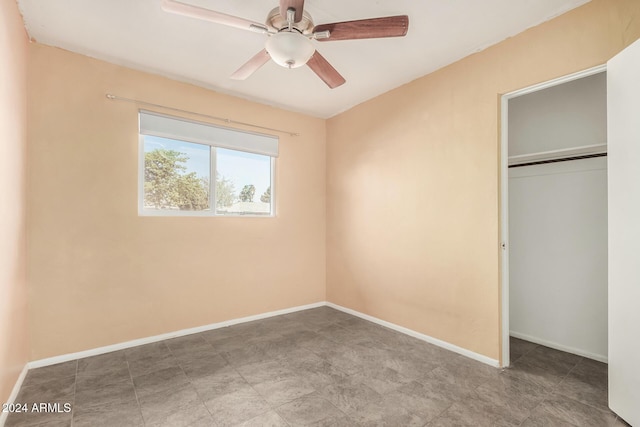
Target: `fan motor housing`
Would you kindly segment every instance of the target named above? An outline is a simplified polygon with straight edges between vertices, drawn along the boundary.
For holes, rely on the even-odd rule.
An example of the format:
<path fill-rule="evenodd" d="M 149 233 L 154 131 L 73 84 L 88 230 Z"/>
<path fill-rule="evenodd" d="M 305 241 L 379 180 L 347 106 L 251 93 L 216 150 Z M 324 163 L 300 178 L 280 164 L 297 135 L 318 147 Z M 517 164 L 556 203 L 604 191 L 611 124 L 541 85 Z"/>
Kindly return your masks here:
<path fill-rule="evenodd" d="M 285 17 L 281 15 L 278 7 L 275 7 L 268 15 L 266 21 L 266 25 L 278 33 L 281 29 L 288 28 L 288 23 Z M 314 26 L 311 16 L 304 10 L 301 21 L 293 24 L 293 28 L 305 35 L 311 34 Z"/>

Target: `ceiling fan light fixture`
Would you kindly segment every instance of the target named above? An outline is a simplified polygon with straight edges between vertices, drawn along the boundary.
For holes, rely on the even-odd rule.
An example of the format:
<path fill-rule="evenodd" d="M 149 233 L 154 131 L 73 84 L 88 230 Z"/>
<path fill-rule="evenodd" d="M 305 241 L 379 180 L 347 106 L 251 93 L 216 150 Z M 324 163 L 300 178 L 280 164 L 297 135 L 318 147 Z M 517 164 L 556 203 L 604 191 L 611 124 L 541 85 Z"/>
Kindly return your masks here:
<path fill-rule="evenodd" d="M 314 53 L 315 48 L 310 40 L 302 34 L 296 32 L 282 31 L 269 37 L 266 43 L 265 48 L 275 63 L 286 68 L 297 68 L 305 65 Z"/>

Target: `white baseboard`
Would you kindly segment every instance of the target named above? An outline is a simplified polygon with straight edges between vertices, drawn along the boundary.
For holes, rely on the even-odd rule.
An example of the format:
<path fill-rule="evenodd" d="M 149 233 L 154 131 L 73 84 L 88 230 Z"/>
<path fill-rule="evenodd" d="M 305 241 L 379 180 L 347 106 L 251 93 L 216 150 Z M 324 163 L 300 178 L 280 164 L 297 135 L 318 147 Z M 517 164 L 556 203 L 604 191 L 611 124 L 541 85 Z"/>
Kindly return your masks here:
<path fill-rule="evenodd" d="M 29 368 L 27 363 L 23 368 L 6 402 L 0 402 L 3 403 L 14 403 L 28 371 Z M 0 427 L 4 426 L 4 425 L 9 414 L 9 412 L 2 412 L 0 407 Z"/>
<path fill-rule="evenodd" d="M 500 367 L 499 361 L 469 350 L 424 334 L 412 330 L 392 323 L 336 304 L 327 301 L 326 305 L 330 307 L 361 318 L 386 327 L 429 343 L 454 352 L 494 367 Z"/>
<path fill-rule="evenodd" d="M 325 306 L 325 301 L 316 303 L 279 310 L 230 320 L 197 327 L 191 328 L 143 338 L 101 347 L 83 351 L 32 361 L 27 364 L 29 369 L 43 367 L 87 357 L 103 354 L 133 347 L 202 332 L 239 324 L 309 309 Z"/>
<path fill-rule="evenodd" d="M 327 306 L 353 315 L 424 341 L 492 366 L 499 367 L 499 361 L 471 351 L 415 331 L 333 303 L 323 301 L 316 303 L 274 311 L 186 329 L 134 340 L 82 351 L 28 362 L 14 388 L 14 394 L 18 392 L 28 369 L 43 367 L 87 357 L 94 356 L 169 339 L 188 335 L 267 318 L 323 306 Z"/>
<path fill-rule="evenodd" d="M 600 355 L 560 344 L 535 337 L 517 332 L 513 331 L 510 331 L 510 336 L 521 339 L 538 344 L 555 349 L 569 353 L 574 354 L 601 362 L 608 363 L 608 357 L 604 355 Z"/>

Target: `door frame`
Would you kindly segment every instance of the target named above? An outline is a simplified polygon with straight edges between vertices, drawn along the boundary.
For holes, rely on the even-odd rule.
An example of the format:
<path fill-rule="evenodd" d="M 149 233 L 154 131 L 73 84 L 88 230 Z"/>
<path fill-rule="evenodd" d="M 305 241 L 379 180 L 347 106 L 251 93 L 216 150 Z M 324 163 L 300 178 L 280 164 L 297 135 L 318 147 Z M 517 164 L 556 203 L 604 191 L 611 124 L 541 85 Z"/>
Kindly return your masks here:
<path fill-rule="evenodd" d="M 500 104 L 500 226 L 500 249 L 501 255 L 500 259 L 501 305 L 501 326 L 501 346 L 500 363 L 501 367 L 508 367 L 510 363 L 510 348 L 509 339 L 510 335 L 509 316 L 509 231 L 508 205 L 508 165 L 509 161 L 508 146 L 508 104 L 510 99 L 535 92 L 606 71 L 606 63 L 588 69 L 567 75 L 508 93 L 502 94 Z"/>

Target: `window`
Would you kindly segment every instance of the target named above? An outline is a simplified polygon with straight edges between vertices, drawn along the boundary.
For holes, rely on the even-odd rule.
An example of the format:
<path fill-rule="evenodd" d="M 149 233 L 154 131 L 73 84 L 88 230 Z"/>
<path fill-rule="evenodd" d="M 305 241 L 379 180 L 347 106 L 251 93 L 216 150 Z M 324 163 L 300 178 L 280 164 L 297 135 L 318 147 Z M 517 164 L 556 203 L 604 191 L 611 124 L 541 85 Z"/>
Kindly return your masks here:
<path fill-rule="evenodd" d="M 139 215 L 223 216 L 228 215 L 274 216 L 274 187 L 273 183 L 275 159 L 278 154 L 278 137 L 239 131 L 140 110 L 140 146 Z"/>

